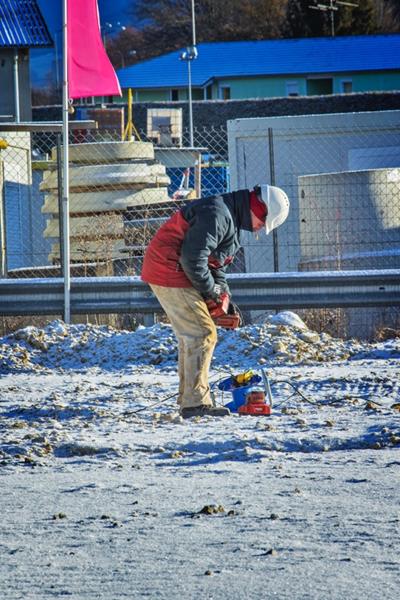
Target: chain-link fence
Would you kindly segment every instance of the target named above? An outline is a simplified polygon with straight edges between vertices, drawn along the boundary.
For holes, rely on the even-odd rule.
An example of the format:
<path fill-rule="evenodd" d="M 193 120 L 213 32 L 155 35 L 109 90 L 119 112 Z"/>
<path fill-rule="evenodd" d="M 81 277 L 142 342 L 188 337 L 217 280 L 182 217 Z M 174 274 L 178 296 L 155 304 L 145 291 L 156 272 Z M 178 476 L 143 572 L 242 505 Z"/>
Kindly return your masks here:
<path fill-rule="evenodd" d="M 141 141 L 123 142 L 120 131 L 102 131 L 75 127 L 70 133 L 70 232 L 71 274 L 75 276 L 130 275 L 139 274 L 144 250 L 157 228 L 183 202 L 199 196 L 208 196 L 234 189 L 250 188 L 257 183 L 267 182 L 283 187 L 290 197 L 291 210 L 288 222 L 272 236 L 242 234 L 243 250 L 232 269 L 249 272 L 400 268 L 400 111 L 237 120 L 230 123 L 227 131 L 223 128 L 194 129 L 194 148 L 189 147 L 189 131 L 182 131 L 179 139 L 150 138 L 140 131 Z M 47 277 L 61 274 L 60 172 L 61 136 L 54 131 L 39 131 L 0 131 L 0 188 L 2 199 L 0 214 L 1 277 Z M 331 324 L 332 333 L 354 334 L 357 328 L 348 325 L 351 311 L 370 323 L 372 314 L 375 329 L 384 326 L 399 327 L 398 310 L 345 310 L 313 311 L 314 320 L 324 326 Z"/>
<path fill-rule="evenodd" d="M 252 235 L 244 236 L 243 243 L 246 270 L 250 272 L 267 271 L 325 271 L 400 268 L 400 111 L 316 115 L 246 119 L 230 122 L 228 129 L 232 188 L 249 187 L 262 180 L 281 186 L 289 196 L 291 208 L 287 223 L 268 239 L 260 237 L 257 243 Z M 399 310 L 357 309 L 314 311 L 317 326 L 329 326 L 332 331 L 344 335 L 372 335 L 383 326 L 399 327 Z"/>
<path fill-rule="evenodd" d="M 212 195 L 229 190 L 229 173 L 225 130 L 207 130 L 196 132 L 200 144 L 194 148 L 185 147 L 186 139 L 181 140 L 181 146 L 158 146 L 141 134 L 141 141 L 122 142 L 120 133 L 75 129 L 70 136 L 70 232 L 71 266 L 73 275 L 122 275 L 139 273 L 144 249 L 157 228 L 184 201 L 203 195 Z M 61 255 L 59 207 L 61 192 L 61 180 L 57 146 L 60 142 L 60 134 L 53 132 L 0 132 L 3 148 L 0 152 L 3 233 L 1 276 L 40 277 L 60 274 Z"/>

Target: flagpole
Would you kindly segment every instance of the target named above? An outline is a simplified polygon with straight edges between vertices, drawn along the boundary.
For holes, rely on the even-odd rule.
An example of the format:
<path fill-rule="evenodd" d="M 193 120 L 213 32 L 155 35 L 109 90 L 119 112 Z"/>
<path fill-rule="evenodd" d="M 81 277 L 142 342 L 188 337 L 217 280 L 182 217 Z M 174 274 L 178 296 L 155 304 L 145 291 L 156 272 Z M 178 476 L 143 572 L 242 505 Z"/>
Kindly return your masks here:
<path fill-rule="evenodd" d="M 71 315 L 70 312 L 70 232 L 69 221 L 69 149 L 68 145 L 69 135 L 68 111 L 69 103 L 68 68 L 68 0 L 63 0 L 63 99 L 62 97 L 63 125 L 62 129 L 63 133 L 62 157 L 63 173 L 62 200 L 62 220 L 63 226 L 62 231 L 63 235 L 60 241 L 60 252 L 62 243 L 63 248 L 62 257 L 62 269 L 64 284 L 64 322 L 69 324 Z"/>

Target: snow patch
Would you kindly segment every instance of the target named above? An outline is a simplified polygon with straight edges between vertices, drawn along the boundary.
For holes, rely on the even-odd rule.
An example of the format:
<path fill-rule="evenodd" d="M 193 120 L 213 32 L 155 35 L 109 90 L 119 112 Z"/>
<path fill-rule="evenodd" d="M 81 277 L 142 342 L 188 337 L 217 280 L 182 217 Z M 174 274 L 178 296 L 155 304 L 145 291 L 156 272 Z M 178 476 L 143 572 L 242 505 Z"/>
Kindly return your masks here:
<path fill-rule="evenodd" d="M 309 329 L 303 321 L 298 315 L 290 311 L 283 311 L 269 317 L 269 321 L 272 323 L 282 325 L 296 329 L 303 330 Z"/>

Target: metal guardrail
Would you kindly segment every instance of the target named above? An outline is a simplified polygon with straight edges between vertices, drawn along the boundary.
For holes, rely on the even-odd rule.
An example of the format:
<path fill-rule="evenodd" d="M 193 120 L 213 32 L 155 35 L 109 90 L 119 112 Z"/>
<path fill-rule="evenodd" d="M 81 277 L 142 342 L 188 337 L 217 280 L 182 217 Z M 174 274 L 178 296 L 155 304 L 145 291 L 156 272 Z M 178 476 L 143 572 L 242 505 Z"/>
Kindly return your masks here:
<path fill-rule="evenodd" d="M 246 274 L 234 274 L 227 276 L 234 300 L 242 310 L 251 310 L 341 307 L 374 306 L 400 306 L 400 269 L 375 271 L 309 272 Z M 160 306 L 147 285 L 137 277 L 91 277 L 86 278 L 71 278 L 71 313 L 76 314 L 119 313 L 153 313 L 161 311 Z M 0 315 L 5 316 L 38 315 L 57 315 L 63 313 L 63 278 L 49 278 L 47 279 L 0 279 Z"/>

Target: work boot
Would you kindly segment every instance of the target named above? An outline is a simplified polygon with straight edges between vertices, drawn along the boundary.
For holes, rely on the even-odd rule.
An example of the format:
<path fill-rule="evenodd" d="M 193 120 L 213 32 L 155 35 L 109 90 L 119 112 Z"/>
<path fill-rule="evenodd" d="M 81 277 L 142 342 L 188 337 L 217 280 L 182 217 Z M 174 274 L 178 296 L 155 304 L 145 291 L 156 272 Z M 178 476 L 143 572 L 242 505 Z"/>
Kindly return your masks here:
<path fill-rule="evenodd" d="M 230 415 L 230 412 L 228 408 L 220 406 L 220 407 L 204 405 L 200 405 L 198 406 L 181 408 L 180 413 L 183 419 L 194 417 L 210 416 L 215 417 L 224 417 Z"/>

